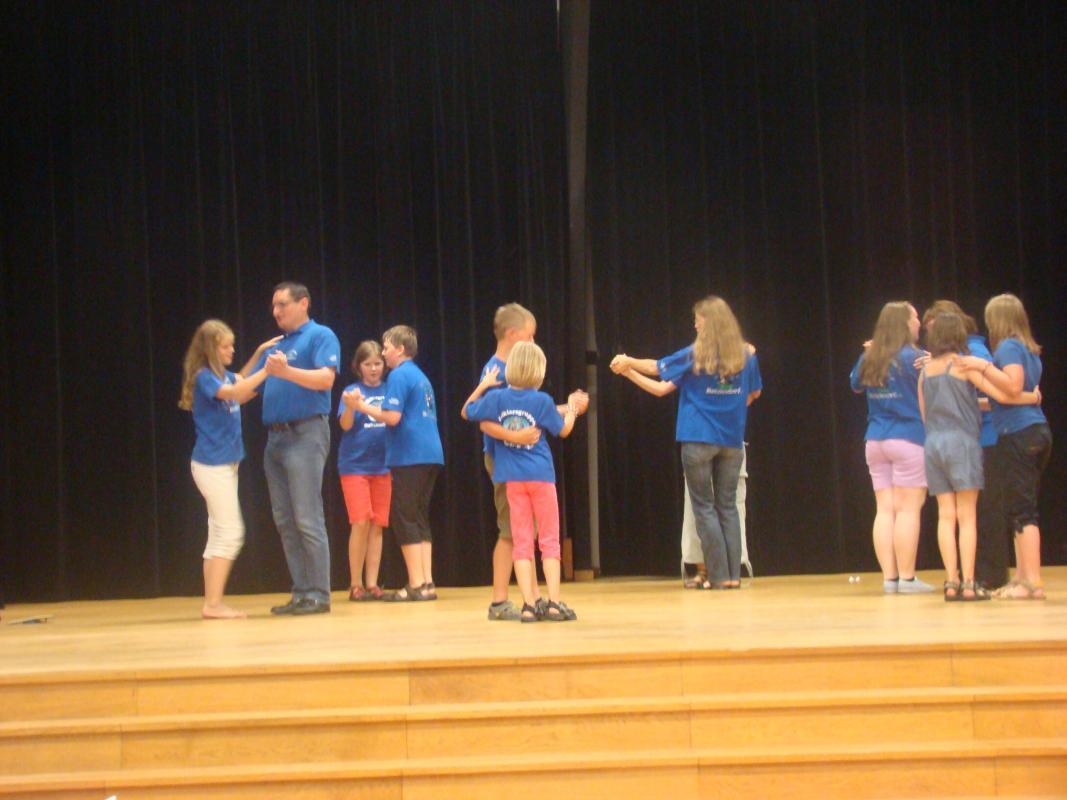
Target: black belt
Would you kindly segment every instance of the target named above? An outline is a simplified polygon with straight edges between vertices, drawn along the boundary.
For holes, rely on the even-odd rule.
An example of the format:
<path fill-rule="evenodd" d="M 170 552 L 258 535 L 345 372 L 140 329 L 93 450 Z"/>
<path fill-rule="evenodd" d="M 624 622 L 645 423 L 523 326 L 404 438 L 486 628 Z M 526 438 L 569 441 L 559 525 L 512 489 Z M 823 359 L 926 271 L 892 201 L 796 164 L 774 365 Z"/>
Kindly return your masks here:
<path fill-rule="evenodd" d="M 312 415 L 312 416 L 296 420 L 270 424 L 267 429 L 271 432 L 286 432 L 294 430 L 303 423 L 318 419 L 325 419 L 327 416 L 322 414 Z"/>

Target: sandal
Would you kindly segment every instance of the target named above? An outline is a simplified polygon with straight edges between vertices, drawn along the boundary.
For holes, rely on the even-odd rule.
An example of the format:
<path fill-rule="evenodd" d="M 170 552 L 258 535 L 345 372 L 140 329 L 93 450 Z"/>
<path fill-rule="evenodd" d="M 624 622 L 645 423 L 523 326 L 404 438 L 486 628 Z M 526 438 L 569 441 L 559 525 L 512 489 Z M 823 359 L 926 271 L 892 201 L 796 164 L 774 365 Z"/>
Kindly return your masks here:
<path fill-rule="evenodd" d="M 361 586 L 351 586 L 348 598 L 349 601 L 354 602 L 360 602 L 368 599 L 368 592 Z"/>
<path fill-rule="evenodd" d="M 376 586 L 369 586 L 365 588 L 366 595 L 363 599 L 366 601 L 381 601 L 384 597 L 385 593 L 379 586 L 375 585 Z"/>
<path fill-rule="evenodd" d="M 426 582 L 418 590 L 420 595 L 419 599 L 425 601 L 430 601 L 437 600 L 438 596 L 436 592 L 436 588 L 434 582 Z"/>
<path fill-rule="evenodd" d="M 945 580 L 943 584 L 943 590 L 944 600 L 947 602 L 955 602 L 962 599 L 960 591 L 961 589 L 961 585 L 959 581 L 949 581 Z"/>
<path fill-rule="evenodd" d="M 540 622 L 542 618 L 540 611 L 536 604 L 534 606 L 524 603 L 520 613 L 520 619 L 522 623 L 533 623 Z"/>
<path fill-rule="evenodd" d="M 387 593 L 383 593 L 382 600 L 386 602 L 407 602 L 420 601 L 422 598 L 420 594 L 420 588 L 413 587 L 409 585 L 405 585 L 402 589 Z"/>
<path fill-rule="evenodd" d="M 999 600 L 1044 600 L 1046 597 L 1043 586 L 1035 584 L 1027 579 L 1015 579 L 994 592 L 993 597 Z"/>
<path fill-rule="evenodd" d="M 685 589 L 694 590 L 703 588 L 704 580 L 697 575 L 692 577 L 686 578 L 683 583 L 683 588 Z"/>
<path fill-rule="evenodd" d="M 577 619 L 577 614 L 562 602 L 548 601 L 545 605 L 545 610 L 541 618 L 553 622 L 560 622 L 573 621 Z"/>
<path fill-rule="evenodd" d="M 992 594 L 982 586 L 973 580 L 965 580 L 960 586 L 961 590 L 957 599 L 967 602 L 986 601 L 992 599 Z M 970 595 L 966 594 L 970 591 Z"/>

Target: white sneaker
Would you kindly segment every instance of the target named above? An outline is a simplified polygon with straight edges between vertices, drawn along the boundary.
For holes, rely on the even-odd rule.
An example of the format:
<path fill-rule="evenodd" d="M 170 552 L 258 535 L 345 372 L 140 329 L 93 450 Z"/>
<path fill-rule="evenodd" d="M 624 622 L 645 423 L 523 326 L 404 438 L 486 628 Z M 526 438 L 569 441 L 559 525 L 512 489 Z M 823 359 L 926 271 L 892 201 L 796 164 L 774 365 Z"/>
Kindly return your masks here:
<path fill-rule="evenodd" d="M 899 579 L 883 579 L 883 593 L 888 594 L 893 594 L 898 592 L 898 587 Z"/>
<path fill-rule="evenodd" d="M 898 582 L 897 592 L 902 594 L 917 593 L 928 593 L 934 591 L 934 587 L 924 582 L 916 576 L 911 580 L 900 579 Z"/>

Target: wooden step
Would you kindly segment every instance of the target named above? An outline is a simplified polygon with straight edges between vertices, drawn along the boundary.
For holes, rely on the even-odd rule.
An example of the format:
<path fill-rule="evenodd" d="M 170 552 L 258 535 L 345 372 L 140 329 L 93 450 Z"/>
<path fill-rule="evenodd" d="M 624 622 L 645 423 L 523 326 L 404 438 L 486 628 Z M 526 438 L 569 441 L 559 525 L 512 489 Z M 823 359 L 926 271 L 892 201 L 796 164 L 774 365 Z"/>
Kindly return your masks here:
<path fill-rule="evenodd" d="M 802 648 L 577 655 L 548 657 L 464 659 L 394 663 L 154 670 L 148 671 L 0 676 L 0 721 L 145 716 L 188 713 L 272 711 L 433 704 L 446 699 L 453 702 L 542 701 L 639 697 L 682 697 L 714 693 L 756 693 L 780 690 L 810 691 L 1015 685 L 1021 675 L 1034 684 L 1067 685 L 1067 641 L 1030 642 L 1010 643 L 967 643 L 839 648 Z M 531 680 L 537 671 L 551 675 L 553 680 Z"/>
<path fill-rule="evenodd" d="M 275 763 L 289 759 L 294 741 L 300 741 L 300 757 L 307 762 L 454 757 L 526 753 L 547 739 L 566 752 L 646 750 L 651 741 L 663 748 L 745 749 L 750 747 L 931 742 L 950 740 L 1067 738 L 1067 687 L 1041 687 L 766 693 L 701 695 L 684 698 L 642 698 L 568 701 L 448 704 L 269 712 L 169 715 L 0 724 L 0 772 L 11 774 L 154 768 L 174 764 L 196 767 Z"/>
<path fill-rule="evenodd" d="M 622 754 L 600 752 L 575 755 L 549 750 L 526 755 L 396 761 L 258 765 L 253 767 L 172 769 L 58 774 L 36 777 L 0 778 L 0 796 L 27 798 L 95 798 L 116 794 L 122 800 L 285 798 L 393 797 L 408 800 L 456 797 L 498 799 L 508 793 L 536 790 L 537 795 L 618 799 L 668 796 L 674 798 L 730 796 L 797 799 L 834 797 L 881 798 L 1045 795 L 1062 797 L 1067 781 L 1067 739 L 1049 741 L 942 742 L 919 745 L 760 748 L 748 750 L 651 750 Z"/>

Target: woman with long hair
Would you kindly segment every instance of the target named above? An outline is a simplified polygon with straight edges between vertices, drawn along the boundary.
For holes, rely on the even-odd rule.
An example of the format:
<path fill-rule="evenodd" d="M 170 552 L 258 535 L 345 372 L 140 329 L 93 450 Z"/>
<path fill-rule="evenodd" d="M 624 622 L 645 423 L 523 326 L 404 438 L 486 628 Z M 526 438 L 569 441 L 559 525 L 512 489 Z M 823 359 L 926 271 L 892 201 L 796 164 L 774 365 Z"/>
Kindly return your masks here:
<path fill-rule="evenodd" d="M 695 337 L 694 343 L 660 360 L 631 358 L 623 353 L 612 358 L 611 369 L 657 397 L 679 391 L 676 439 L 681 445 L 681 458 L 708 573 L 703 589 L 735 589 L 740 587 L 741 535 L 736 496 L 742 461 L 748 405 L 762 394 L 762 382 L 754 348 L 744 340 L 736 318 L 724 299 L 711 295 L 693 306 Z"/>
<path fill-rule="evenodd" d="M 906 301 L 885 303 L 880 313 L 872 337 L 850 374 L 852 391 L 866 394 L 868 409 L 865 452 L 876 500 L 876 513 L 872 529 L 874 549 L 883 575 L 883 592 L 888 593 L 916 593 L 933 591 L 931 586 L 914 575 L 920 530 L 920 513 L 926 498 L 926 480 L 924 464 L 924 428 L 918 401 L 918 370 L 915 362 L 924 355 L 916 348 L 920 327 L 920 320 L 914 307 Z"/>
<path fill-rule="evenodd" d="M 234 355 L 234 335 L 232 330 L 221 320 L 209 319 L 200 325 L 193 336 L 184 358 L 182 387 L 178 406 L 191 412 L 196 432 L 196 439 L 191 458 L 192 476 L 208 507 L 208 542 L 203 554 L 204 596 L 202 615 L 205 619 L 244 618 L 246 613 L 231 608 L 223 602 L 225 586 L 233 564 L 244 543 L 244 525 L 238 499 L 238 466 L 244 455 L 241 426 L 240 405 L 255 397 L 255 390 L 267 378 L 265 368 L 244 377 L 265 350 L 278 341 L 277 337 L 261 344 L 240 374 L 235 374 L 227 369 L 232 363 Z"/>
<path fill-rule="evenodd" d="M 1015 577 L 994 594 L 999 599 L 1045 599 L 1045 594 L 1041 577 L 1038 495 L 1041 475 L 1051 455 L 1052 435 L 1043 411 L 1038 405 L 1017 405 L 1026 401 L 1023 395 L 1036 389 L 1042 375 L 1041 348 L 1032 335 L 1028 316 L 1021 301 L 1014 294 L 1001 294 L 989 300 L 985 309 L 985 320 L 993 353 L 993 363 L 972 356 L 964 361 L 965 365 L 979 372 L 1006 395 L 1008 403 L 993 397 L 992 414 L 998 437 L 992 467 L 1002 488 L 1001 505 L 1004 516 L 1014 535 L 1016 570 Z"/>

